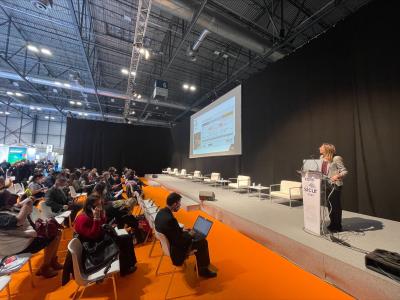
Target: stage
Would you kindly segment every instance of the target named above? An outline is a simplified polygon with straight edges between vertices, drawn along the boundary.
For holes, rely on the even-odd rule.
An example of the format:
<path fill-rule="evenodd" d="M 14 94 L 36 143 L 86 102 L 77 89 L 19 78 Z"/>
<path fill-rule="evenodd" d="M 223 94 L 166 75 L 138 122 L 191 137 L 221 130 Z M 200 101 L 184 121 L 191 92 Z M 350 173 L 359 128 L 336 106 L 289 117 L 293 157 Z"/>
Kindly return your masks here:
<path fill-rule="evenodd" d="M 267 195 L 263 196 L 260 201 L 257 193 L 237 192 L 223 188 L 166 175 L 159 175 L 151 179 L 169 190 L 178 192 L 184 196 L 185 203 L 193 209 L 200 207 L 198 197 L 200 191 L 213 191 L 216 196 L 216 201 L 203 203 L 200 208 L 210 215 L 248 236 L 308 271 L 329 282 L 357 298 L 364 299 L 400 299 L 400 283 L 370 270 L 365 267 L 363 250 L 370 251 L 379 248 L 396 252 L 400 252 L 400 222 L 393 221 L 350 212 L 343 210 L 343 232 L 320 237 L 309 234 L 303 230 L 303 208 L 301 202 L 294 201 L 291 209 L 287 200 L 274 199 L 272 204 Z M 331 241 L 330 239 L 340 240 L 343 245 Z"/>

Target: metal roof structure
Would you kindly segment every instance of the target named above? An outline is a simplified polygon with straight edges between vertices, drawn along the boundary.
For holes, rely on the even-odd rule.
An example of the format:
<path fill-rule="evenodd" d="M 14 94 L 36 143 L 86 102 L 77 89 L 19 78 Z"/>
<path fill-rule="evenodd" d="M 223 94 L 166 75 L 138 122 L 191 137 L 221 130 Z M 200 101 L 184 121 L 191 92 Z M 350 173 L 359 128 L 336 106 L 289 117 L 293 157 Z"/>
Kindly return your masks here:
<path fill-rule="evenodd" d="M 284 58 L 323 33 L 370 1 L 364 0 L 153 0 L 0 0 L 0 102 L 21 113 L 30 114 L 30 107 L 40 108 L 35 113 L 48 113 L 76 117 L 144 125 L 169 127 L 193 111 L 197 111 L 253 74 L 263 70 L 276 61 Z M 134 46 L 140 6 L 144 3 L 151 6 L 141 25 L 146 25 L 144 37 Z M 158 79 L 168 81 L 168 97 L 164 99 L 153 99 L 154 82 Z M 132 69 L 132 51 L 147 50 L 146 58 L 142 52 L 135 67 L 135 75 L 128 75 Z M 195 90 L 183 89 L 184 84 L 193 85 Z"/>

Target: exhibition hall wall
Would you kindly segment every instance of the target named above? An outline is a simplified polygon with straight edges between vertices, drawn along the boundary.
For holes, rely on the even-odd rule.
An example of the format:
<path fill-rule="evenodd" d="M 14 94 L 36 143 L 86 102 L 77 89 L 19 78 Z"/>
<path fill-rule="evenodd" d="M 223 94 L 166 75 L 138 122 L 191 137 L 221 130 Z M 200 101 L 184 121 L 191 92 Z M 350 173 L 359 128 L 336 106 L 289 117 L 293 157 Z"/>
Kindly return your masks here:
<path fill-rule="evenodd" d="M 400 205 L 397 194 L 398 172 L 400 168 L 400 161 L 397 157 L 400 147 L 400 95 L 399 72 L 400 68 L 399 45 L 393 37 L 393 30 L 397 25 L 397 12 L 392 8 L 393 1 L 375 1 L 361 9 L 349 18 L 289 56 L 270 65 L 266 70 L 242 82 L 242 155 L 189 159 L 189 118 L 172 128 L 173 152 L 169 167 L 185 168 L 189 171 L 200 170 L 205 174 L 218 170 L 224 178 L 234 177 L 239 174 L 252 176 L 252 181 L 266 185 L 278 183 L 283 179 L 300 180 L 296 170 L 301 169 L 302 159 L 319 156 L 318 148 L 322 142 L 334 143 L 350 172 L 345 181 L 342 199 L 343 209 L 400 221 Z"/>

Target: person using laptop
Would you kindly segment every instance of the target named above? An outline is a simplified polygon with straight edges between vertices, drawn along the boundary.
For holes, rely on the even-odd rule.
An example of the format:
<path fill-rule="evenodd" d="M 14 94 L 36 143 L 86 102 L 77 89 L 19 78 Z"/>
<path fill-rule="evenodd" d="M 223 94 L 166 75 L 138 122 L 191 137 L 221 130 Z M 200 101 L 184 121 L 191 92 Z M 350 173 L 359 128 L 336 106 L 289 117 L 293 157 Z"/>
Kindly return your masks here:
<path fill-rule="evenodd" d="M 167 197 L 167 206 L 158 212 L 155 219 L 155 229 L 166 236 L 170 244 L 170 249 L 171 259 L 174 265 L 178 266 L 182 265 L 189 251 L 196 249 L 195 253 L 196 257 L 199 275 L 206 278 L 216 277 L 217 273 L 209 269 L 210 260 L 209 256 L 208 243 L 205 238 L 195 238 L 195 231 L 188 231 L 181 228 L 176 218 L 174 217 L 173 212 L 177 212 L 180 208 L 181 204 L 181 195 L 174 192 Z"/>

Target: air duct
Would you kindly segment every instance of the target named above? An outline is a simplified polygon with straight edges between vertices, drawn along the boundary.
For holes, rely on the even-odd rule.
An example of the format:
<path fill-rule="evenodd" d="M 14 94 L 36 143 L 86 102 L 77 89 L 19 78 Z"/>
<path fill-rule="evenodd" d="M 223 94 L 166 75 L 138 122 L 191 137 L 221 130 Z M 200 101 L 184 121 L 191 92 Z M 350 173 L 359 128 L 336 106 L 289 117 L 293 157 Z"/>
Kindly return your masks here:
<path fill-rule="evenodd" d="M 206 6 L 197 21 L 198 25 L 221 37 L 225 38 L 245 48 L 253 51 L 259 54 L 263 55 L 267 53 L 271 50 L 272 46 L 270 43 L 258 35 L 252 32 L 225 16 L 207 7 Z M 194 13 L 199 5 L 199 2 L 192 0 L 153 0 L 153 5 L 177 17 L 182 18 L 188 21 L 191 21 Z M 269 57 L 271 60 L 276 61 L 284 57 L 282 53 L 275 51 Z"/>

